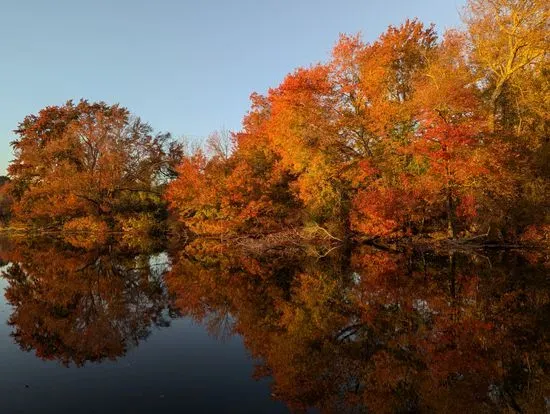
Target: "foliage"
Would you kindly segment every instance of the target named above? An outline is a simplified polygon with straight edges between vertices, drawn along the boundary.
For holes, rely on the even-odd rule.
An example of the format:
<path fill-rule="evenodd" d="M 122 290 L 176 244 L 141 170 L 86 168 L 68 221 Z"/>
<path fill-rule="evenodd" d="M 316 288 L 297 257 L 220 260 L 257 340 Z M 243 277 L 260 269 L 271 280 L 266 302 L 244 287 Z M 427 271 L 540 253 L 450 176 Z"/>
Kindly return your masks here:
<path fill-rule="evenodd" d="M 136 216 L 131 216 L 127 218 L 121 218 L 117 220 L 121 228 L 124 233 L 131 233 L 135 236 L 136 234 L 151 235 L 158 233 L 162 230 L 161 226 L 158 220 L 151 214 L 143 214 Z"/>
<path fill-rule="evenodd" d="M 186 151 L 167 134 L 153 134 L 152 129 L 120 106 L 83 101 L 44 108 L 39 114 L 26 117 L 16 131 L 20 137 L 12 142 L 16 157 L 9 167 L 10 182 L 0 187 L 0 217 L 43 226 L 61 226 L 72 218 L 97 217 L 113 228 L 154 230 L 150 221 L 165 221 L 168 207 L 183 226 L 198 234 L 258 236 L 303 227 L 321 228 L 338 240 L 412 237 L 485 238 L 510 241 L 520 241 L 525 230 L 550 226 L 550 177 L 548 31 L 549 6 L 544 0 L 469 0 L 464 12 L 465 30 L 448 30 L 439 39 L 434 26 L 426 26 L 416 19 L 390 27 L 370 44 L 357 35 L 341 35 L 326 62 L 296 69 L 264 95 L 251 94 L 251 107 L 239 132 L 217 131 L 209 136 L 204 147 Z"/>
<path fill-rule="evenodd" d="M 310 224 L 321 225 L 337 237 L 397 237 L 445 233 L 451 238 L 485 234 L 514 240 L 530 225 L 548 225 L 550 163 L 547 134 L 548 95 L 547 46 L 547 3 L 536 0 L 470 0 L 465 16 L 468 31 L 449 30 L 438 42 L 434 26 L 426 27 L 417 20 L 409 20 L 400 26 L 391 26 L 374 43 L 364 43 L 359 36 L 341 36 L 328 62 L 297 69 L 264 96 L 252 94 L 252 108 L 243 121 L 243 131 L 233 134 L 230 145 L 221 146 L 219 134 L 211 137 L 209 154 L 200 151 L 187 156 L 179 168 L 179 178 L 170 184 L 166 197 L 181 221 L 198 233 L 269 232 Z"/>
<path fill-rule="evenodd" d="M 63 223 L 72 218 L 90 216 L 98 217 L 112 224 L 112 214 L 121 212 L 134 213 L 158 208 L 163 205 L 159 194 L 166 180 L 174 176 L 173 168 L 181 156 L 181 146 L 173 141 L 169 134 L 153 135 L 151 127 L 137 118 L 133 118 L 125 108 L 100 102 L 92 103 L 83 100 L 76 104 L 69 101 L 65 105 L 48 107 L 40 111 L 38 115 L 29 115 L 20 124 L 16 131 L 19 136 L 12 144 L 16 156 L 8 168 L 10 179 L 10 193 L 14 200 L 13 210 L 16 220 L 33 222 L 42 226 Z"/>
<path fill-rule="evenodd" d="M 103 221 L 90 217 L 84 217 L 80 218 L 76 218 L 69 221 L 64 224 L 63 229 L 66 232 L 83 232 L 100 233 L 98 234 L 105 233 L 108 229 L 107 224 Z"/>

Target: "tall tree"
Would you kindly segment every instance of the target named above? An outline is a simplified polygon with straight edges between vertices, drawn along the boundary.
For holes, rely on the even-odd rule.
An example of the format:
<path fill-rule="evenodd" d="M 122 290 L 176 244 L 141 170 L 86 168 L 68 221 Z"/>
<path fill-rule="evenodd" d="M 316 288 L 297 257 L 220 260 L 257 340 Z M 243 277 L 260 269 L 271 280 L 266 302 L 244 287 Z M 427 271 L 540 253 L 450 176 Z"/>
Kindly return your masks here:
<path fill-rule="evenodd" d="M 550 7 L 547 1 L 543 0 L 470 0 L 467 6 L 465 18 L 472 43 L 474 56 L 481 72 L 488 84 L 490 95 L 490 121 L 492 130 L 506 123 L 504 103 L 502 97 L 506 90 L 519 87 L 516 81 L 520 72 L 531 65 L 536 64 L 548 59 L 548 50 L 549 40 L 548 23 L 550 16 Z"/>
<path fill-rule="evenodd" d="M 550 202 L 547 195 L 550 190 L 550 145 L 548 129 L 550 108 L 548 71 L 550 35 L 549 29 L 550 5 L 545 0 L 469 0 L 465 17 L 472 48 L 472 59 L 475 70 L 479 77 L 479 83 L 486 95 L 490 130 L 497 133 L 489 140 L 511 147 L 511 155 L 502 163 L 502 167 L 514 175 L 515 180 L 512 191 L 516 194 L 514 202 L 507 205 L 508 227 L 511 233 L 520 233 L 530 226 L 534 226 L 543 232 L 550 227 Z"/>
<path fill-rule="evenodd" d="M 154 135 L 150 126 L 131 116 L 127 109 L 102 102 L 92 103 L 83 100 L 76 104 L 69 101 L 65 105 L 48 107 L 40 111 L 38 115 L 29 115 L 20 124 L 16 131 L 19 136 L 12 144 L 16 156 L 7 170 L 12 180 L 10 187 L 15 200 L 14 209 L 17 217 L 47 223 L 63 222 L 70 218 L 91 215 L 107 219 L 128 208 L 135 210 L 152 203 L 160 203 L 160 188 L 167 179 L 175 176 L 174 168 L 181 156 L 181 146 L 172 140 L 169 134 Z M 129 195 L 133 195 L 134 203 L 127 202 Z"/>

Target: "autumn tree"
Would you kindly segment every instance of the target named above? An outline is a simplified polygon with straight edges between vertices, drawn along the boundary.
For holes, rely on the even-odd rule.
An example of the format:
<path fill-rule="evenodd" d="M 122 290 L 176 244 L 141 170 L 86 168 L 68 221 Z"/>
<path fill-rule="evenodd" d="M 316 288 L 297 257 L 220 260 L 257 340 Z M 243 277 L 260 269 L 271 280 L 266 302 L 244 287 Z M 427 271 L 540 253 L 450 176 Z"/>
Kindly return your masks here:
<path fill-rule="evenodd" d="M 498 145 L 487 139 L 487 121 L 483 115 L 481 93 L 476 84 L 467 52 L 464 34 L 450 30 L 434 51 L 416 83 L 416 94 L 412 100 L 415 112 L 416 128 L 410 139 L 410 144 L 402 148 L 402 152 L 411 157 L 408 169 L 409 184 L 421 197 L 424 202 L 425 213 L 423 220 L 438 219 L 438 212 L 444 213 L 449 237 L 456 237 L 459 230 L 479 232 L 481 224 L 490 225 L 503 217 L 506 211 L 498 206 L 508 204 L 513 197 L 510 191 L 512 177 L 502 168 L 503 163 L 510 154 L 510 148 L 503 144 Z"/>
<path fill-rule="evenodd" d="M 16 132 L 19 138 L 12 142 L 15 157 L 8 169 L 11 180 L 10 186 L 14 201 L 15 217 L 21 220 L 26 219 L 43 224 L 62 223 L 72 218 L 86 216 L 95 216 L 112 224 L 115 216 L 127 212 L 156 211 L 161 202 L 161 188 L 167 180 L 175 176 L 174 168 L 181 156 L 181 146 L 171 139 L 169 134 L 154 134 L 150 126 L 131 116 L 128 110 L 118 105 L 108 105 L 104 102 L 92 103 L 83 100 L 75 104 L 70 101 L 62 106 L 47 107 L 35 115 L 29 115 L 20 123 Z"/>
<path fill-rule="evenodd" d="M 296 201 L 290 192 L 289 185 L 292 178 L 288 171 L 280 166 L 280 156 L 272 149 L 267 136 L 267 123 L 271 109 L 269 102 L 263 96 L 252 94 L 252 108 L 243 121 L 243 130 L 229 137 L 216 133 L 208 137 L 206 150 L 198 150 L 186 156 L 178 168 L 179 178 L 169 185 L 167 192 L 167 198 L 173 211 L 193 231 L 200 234 L 213 234 L 241 232 L 248 233 L 261 233 L 283 229 L 300 217 Z"/>
<path fill-rule="evenodd" d="M 528 227 L 535 227 L 540 234 L 550 225 L 550 218 L 547 213 L 550 209 L 547 195 L 550 188 L 550 142 L 548 138 L 548 94 L 548 57 L 550 8 L 548 2 L 536 0 L 470 0 L 467 5 L 465 17 L 472 50 L 472 59 L 478 79 L 484 93 L 488 112 L 487 117 L 491 130 L 495 132 L 494 141 L 511 148 L 511 155 L 502 164 L 503 168 L 514 174 L 513 191 L 517 198 L 507 203 L 508 231 L 513 234 L 524 232 Z"/>
<path fill-rule="evenodd" d="M 519 89 L 520 85 L 516 82 L 521 72 L 548 60 L 548 20 L 550 16 L 550 8 L 547 2 L 543 0 L 469 0 L 467 7 L 465 17 L 473 47 L 473 55 L 483 76 L 488 83 L 491 128 L 497 128 L 497 124 L 505 128 L 507 123 L 504 116 L 508 110 L 504 107 L 510 105 L 514 107 L 514 102 L 506 102 L 503 95 L 509 90 Z"/>
<path fill-rule="evenodd" d="M 413 221 L 420 221 L 425 192 L 412 189 L 409 184 L 411 172 L 414 168 L 413 161 L 405 149 L 411 142 L 418 124 L 412 103 L 417 87 L 417 83 L 436 48 L 436 34 L 433 27 L 427 27 L 414 19 L 396 27 L 392 26 L 373 43 L 364 47 L 357 60 L 356 86 L 347 101 L 354 100 L 352 115 L 341 119 L 344 125 L 352 119 L 362 124 L 354 133 L 356 144 L 360 150 L 352 180 L 355 193 L 352 198 L 351 224 L 353 229 L 370 237 L 397 235 Z M 342 45 L 335 47 L 335 55 Z"/>
<path fill-rule="evenodd" d="M 398 27 L 391 27 L 374 44 L 365 44 L 356 36 L 342 36 L 334 48 L 332 58 L 327 64 L 298 70 L 287 76 L 280 86 L 270 90 L 267 98 L 271 105 L 268 133 L 269 141 L 281 158 L 281 165 L 292 173 L 296 181 L 290 185 L 298 199 L 305 205 L 305 220 L 312 220 L 333 229 L 336 233 L 347 237 L 350 233 L 350 214 L 356 192 L 372 183 L 367 176 L 376 172 L 378 164 L 389 158 L 392 143 L 403 136 L 412 125 L 412 119 L 405 109 L 413 91 L 413 81 L 419 69 L 423 67 L 435 41 L 434 28 L 425 28 L 419 21 L 409 21 Z"/>

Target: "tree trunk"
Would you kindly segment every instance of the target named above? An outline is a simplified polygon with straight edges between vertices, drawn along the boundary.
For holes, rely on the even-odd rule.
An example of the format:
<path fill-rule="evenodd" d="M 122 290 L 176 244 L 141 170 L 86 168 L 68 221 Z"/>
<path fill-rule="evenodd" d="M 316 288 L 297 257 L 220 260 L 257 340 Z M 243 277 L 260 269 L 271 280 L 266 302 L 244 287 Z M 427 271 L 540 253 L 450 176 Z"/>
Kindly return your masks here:
<path fill-rule="evenodd" d="M 448 238 L 454 239 L 456 235 L 455 205 L 452 192 L 452 187 L 454 182 L 450 169 L 448 162 L 446 168 L 446 204 L 447 218 L 447 222 Z"/>
<path fill-rule="evenodd" d="M 497 106 L 497 102 L 502 93 L 503 88 L 504 84 L 503 82 L 499 82 L 495 87 L 490 99 L 490 103 L 489 126 L 489 130 L 494 133 L 496 130 L 496 124 Z"/>
<path fill-rule="evenodd" d="M 350 194 L 349 190 L 342 185 L 340 185 L 339 192 L 340 198 L 339 215 L 341 230 L 343 234 L 342 238 L 346 241 L 350 239 L 352 235 L 350 218 L 351 202 Z"/>
<path fill-rule="evenodd" d="M 454 201 L 452 195 L 451 189 L 449 187 L 447 190 L 446 204 L 447 214 L 447 222 L 448 238 L 454 239 L 456 235 L 456 224 L 454 206 Z"/>

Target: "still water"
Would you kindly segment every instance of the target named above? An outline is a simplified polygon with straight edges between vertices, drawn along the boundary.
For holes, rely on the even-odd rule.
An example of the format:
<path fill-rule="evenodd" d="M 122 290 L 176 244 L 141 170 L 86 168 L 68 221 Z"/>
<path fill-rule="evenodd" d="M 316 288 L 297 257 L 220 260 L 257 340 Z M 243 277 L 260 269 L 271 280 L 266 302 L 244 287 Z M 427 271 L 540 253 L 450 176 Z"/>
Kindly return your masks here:
<path fill-rule="evenodd" d="M 412 251 L 398 254 L 365 247 L 349 250 L 337 249 L 328 257 L 319 259 L 298 248 L 252 254 L 209 240 L 196 240 L 184 246 L 164 245 L 148 240 L 122 240 L 99 244 L 76 238 L 71 240 L 0 240 L 0 320 L 0 413 L 127 413 L 218 412 L 257 413 L 298 412 L 509 412 L 544 413 L 550 408 L 550 261 L 547 253 L 499 251 L 461 253 Z"/>

